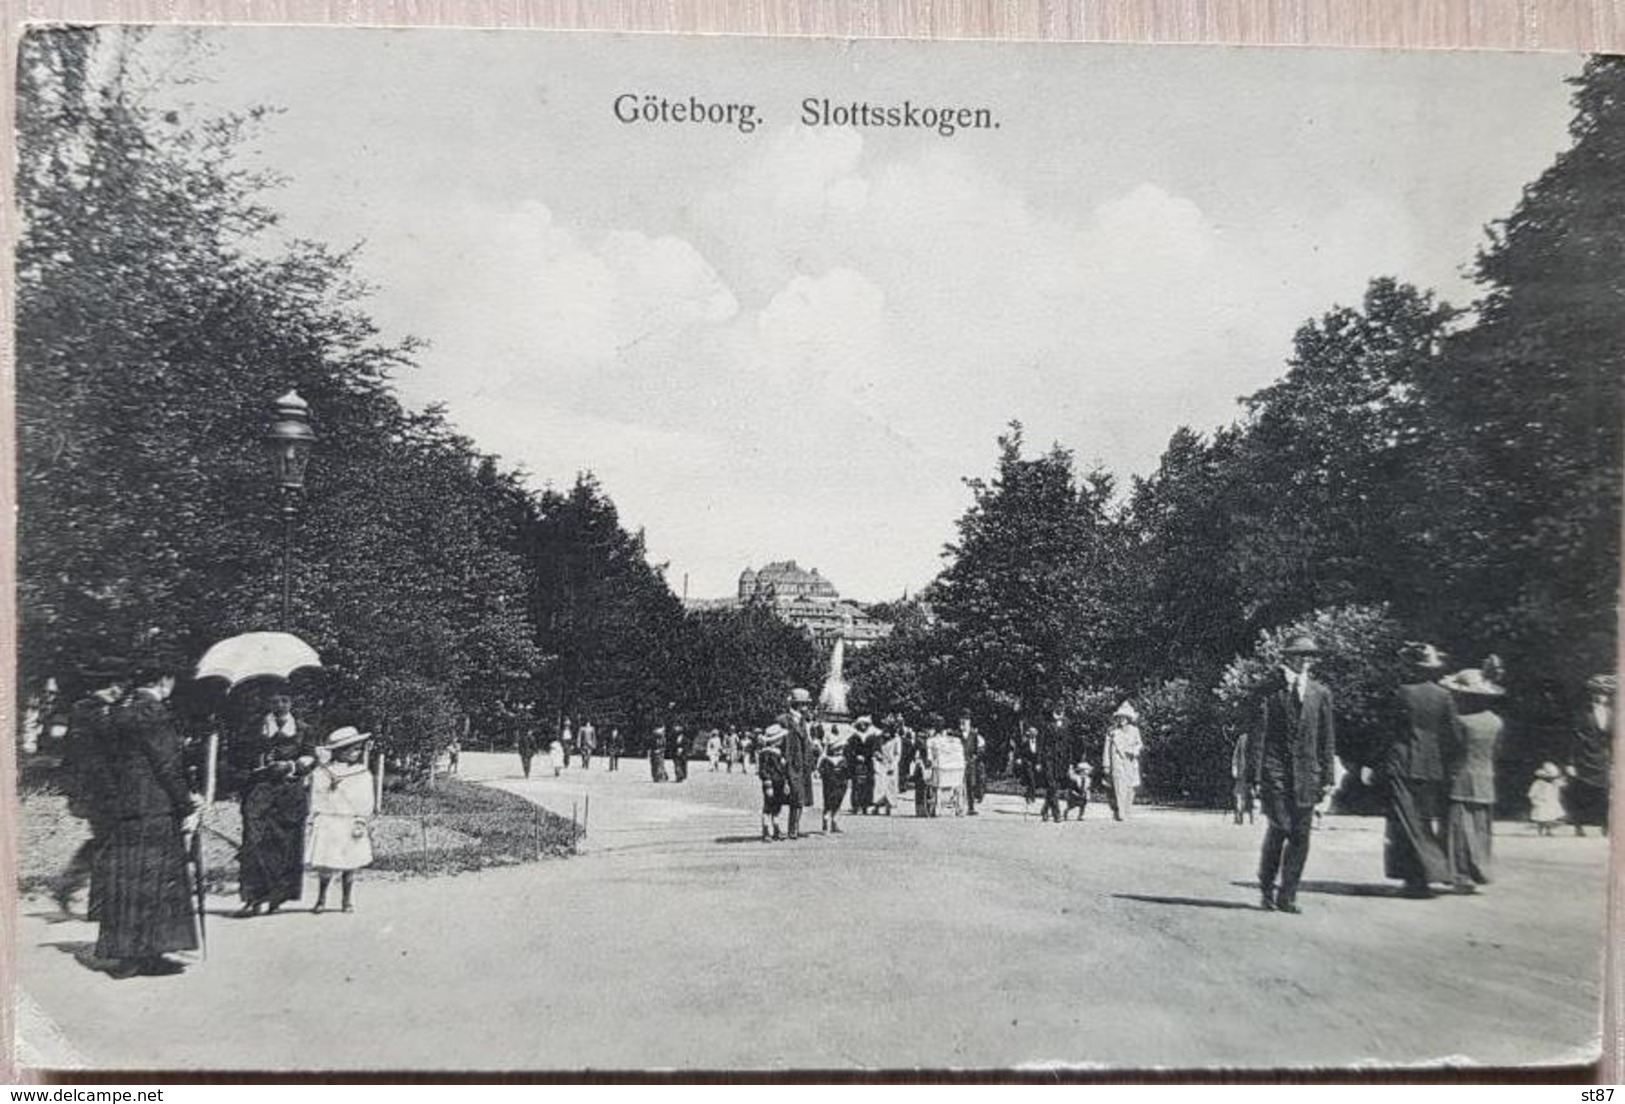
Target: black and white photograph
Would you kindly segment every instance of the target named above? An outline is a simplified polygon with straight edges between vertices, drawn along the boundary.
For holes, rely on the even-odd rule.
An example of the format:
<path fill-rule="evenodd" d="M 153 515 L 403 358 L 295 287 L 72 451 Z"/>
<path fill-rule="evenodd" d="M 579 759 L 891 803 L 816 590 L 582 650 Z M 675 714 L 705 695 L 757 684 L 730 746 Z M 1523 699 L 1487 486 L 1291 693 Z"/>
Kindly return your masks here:
<path fill-rule="evenodd" d="M 1625 437 L 1625 58 L 1577 53 L 771 38 L 350 27 L 31 24 L 17 40 L 15 156 L 17 1063 L 32 1071 L 579 1073 L 1323 1071 L 1590 1067 L 1602 1054 Z"/>

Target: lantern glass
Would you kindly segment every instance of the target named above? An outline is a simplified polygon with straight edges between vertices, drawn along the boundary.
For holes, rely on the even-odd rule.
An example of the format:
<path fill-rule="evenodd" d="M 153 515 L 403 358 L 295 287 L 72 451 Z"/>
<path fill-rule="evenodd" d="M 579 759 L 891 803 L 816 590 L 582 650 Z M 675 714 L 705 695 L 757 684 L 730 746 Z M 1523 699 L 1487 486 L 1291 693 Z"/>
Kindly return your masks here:
<path fill-rule="evenodd" d="M 311 442 L 306 439 L 275 439 L 272 444 L 272 453 L 274 476 L 281 487 L 294 490 L 303 489 L 311 449 Z"/>
<path fill-rule="evenodd" d="M 307 466 L 316 437 L 309 423 L 308 404 L 294 392 L 290 391 L 276 402 L 275 419 L 263 438 L 272 467 L 272 473 L 279 486 L 294 492 L 303 488 Z"/>

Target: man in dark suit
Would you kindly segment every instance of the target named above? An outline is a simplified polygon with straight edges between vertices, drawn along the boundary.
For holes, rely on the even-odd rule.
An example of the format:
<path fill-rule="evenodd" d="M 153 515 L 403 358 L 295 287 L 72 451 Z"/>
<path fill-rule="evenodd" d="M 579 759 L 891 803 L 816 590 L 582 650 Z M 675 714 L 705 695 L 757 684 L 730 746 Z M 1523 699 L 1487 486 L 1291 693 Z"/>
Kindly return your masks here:
<path fill-rule="evenodd" d="M 973 725 L 970 710 L 960 711 L 957 735 L 962 744 L 965 760 L 965 779 L 966 811 L 968 816 L 977 816 L 976 804 L 982 795 L 984 784 L 980 774 L 985 743 L 980 733 Z"/>
<path fill-rule="evenodd" d="M 1060 822 L 1063 816 L 1059 797 L 1066 789 L 1069 769 L 1074 761 L 1074 738 L 1064 707 L 1056 705 L 1049 720 L 1038 733 L 1037 752 L 1043 795 L 1041 810 L 1041 821 Z"/>
<path fill-rule="evenodd" d="M 786 732 L 782 748 L 786 785 L 786 794 L 788 809 L 788 839 L 801 839 L 800 822 L 802 809 L 811 803 L 813 766 L 815 761 L 814 743 L 811 731 L 811 696 L 807 690 L 798 688 L 791 692 L 787 705 L 787 711 L 775 720 Z"/>
<path fill-rule="evenodd" d="M 1248 745 L 1248 773 L 1268 821 L 1259 867 L 1262 908 L 1298 914 L 1297 891 L 1309 850 L 1314 806 L 1331 790 L 1335 779 L 1335 723 L 1331 692 L 1308 674 L 1321 649 L 1311 637 L 1299 636 L 1290 641 L 1283 651 L 1282 665 L 1272 677 L 1263 694 L 1256 730 Z"/>
<path fill-rule="evenodd" d="M 95 861 L 111 830 L 105 813 L 118 780 L 111 775 L 108 765 L 108 747 L 114 714 L 124 696 L 127 664 L 109 656 L 87 665 L 79 674 L 88 693 L 71 707 L 62 767 L 68 790 L 68 812 L 87 821 L 91 836 L 79 846 L 53 887 L 53 897 L 62 912 L 68 913 L 73 896 L 90 883 Z M 87 918 L 97 919 L 96 901 L 89 902 Z"/>
<path fill-rule="evenodd" d="M 1588 704 L 1577 720 L 1572 732 L 1566 773 L 1570 777 L 1562 797 L 1576 835 L 1584 836 L 1587 825 L 1598 827 L 1603 835 L 1608 835 L 1608 812 L 1614 720 L 1614 697 L 1617 687 L 1616 676 L 1600 673 L 1587 681 Z"/>
<path fill-rule="evenodd" d="M 1435 680 L 1445 672 L 1444 654 L 1430 643 L 1408 642 L 1402 655 L 1411 670 L 1410 681 L 1398 689 L 1391 741 L 1375 773 L 1368 767 L 1361 776 L 1369 785 L 1379 771 L 1387 798 L 1384 858 L 1385 876 L 1402 881 L 1406 897 L 1430 897 L 1429 883 L 1452 881 L 1440 829 L 1445 810 L 1446 765 L 1454 750 L 1457 716 L 1453 695 Z"/>

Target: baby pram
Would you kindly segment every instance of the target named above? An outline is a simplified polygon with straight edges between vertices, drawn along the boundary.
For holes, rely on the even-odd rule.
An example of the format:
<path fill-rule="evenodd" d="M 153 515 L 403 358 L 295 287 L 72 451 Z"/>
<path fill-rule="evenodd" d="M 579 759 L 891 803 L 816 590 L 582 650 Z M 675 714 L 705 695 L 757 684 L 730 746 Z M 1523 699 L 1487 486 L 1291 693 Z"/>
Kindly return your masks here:
<path fill-rule="evenodd" d="M 937 810 L 943 808 L 945 802 L 951 804 L 956 816 L 964 814 L 964 799 L 965 769 L 962 765 L 958 767 L 939 765 L 932 769 L 932 815 L 936 815 Z"/>

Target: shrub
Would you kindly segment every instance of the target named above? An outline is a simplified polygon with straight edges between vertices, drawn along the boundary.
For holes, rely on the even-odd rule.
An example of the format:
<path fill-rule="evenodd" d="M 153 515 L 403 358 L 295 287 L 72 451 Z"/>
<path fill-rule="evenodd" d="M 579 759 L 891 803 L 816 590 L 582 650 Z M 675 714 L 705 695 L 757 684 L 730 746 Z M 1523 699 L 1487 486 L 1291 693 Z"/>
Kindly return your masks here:
<path fill-rule="evenodd" d="M 1386 605 L 1332 607 L 1318 610 L 1306 618 L 1262 633 L 1251 656 L 1238 657 L 1227 667 L 1215 692 L 1220 704 L 1221 723 L 1228 738 L 1249 730 L 1255 722 L 1258 698 L 1279 667 L 1284 646 L 1293 637 L 1304 633 L 1314 637 L 1323 651 L 1312 674 L 1332 690 L 1337 728 L 1338 755 L 1345 765 L 1357 767 L 1373 761 L 1388 741 L 1395 691 L 1404 672 L 1398 653 L 1407 635 L 1402 625 L 1392 617 Z"/>

